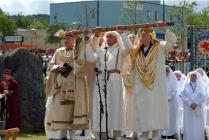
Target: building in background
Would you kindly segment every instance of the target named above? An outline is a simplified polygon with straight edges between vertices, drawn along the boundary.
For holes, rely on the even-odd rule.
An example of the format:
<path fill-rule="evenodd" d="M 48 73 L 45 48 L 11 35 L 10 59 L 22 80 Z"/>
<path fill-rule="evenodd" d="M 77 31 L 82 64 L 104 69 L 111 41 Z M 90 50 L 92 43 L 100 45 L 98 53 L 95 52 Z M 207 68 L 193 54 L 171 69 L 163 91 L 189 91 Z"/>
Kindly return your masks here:
<path fill-rule="evenodd" d="M 21 47 L 29 49 L 40 49 L 44 50 L 48 48 L 51 49 L 55 49 L 60 46 L 58 45 L 60 44 L 51 44 L 46 42 L 47 33 L 46 30 L 30 29 L 31 30 L 25 29 L 17 29 L 16 34 L 18 36 L 22 36 L 23 38 L 23 42 L 21 43 L 13 42 L 5 43 L 3 44 L 2 40 L 3 40 L 0 36 L 0 51 L 5 50 L 12 50 L 17 48 L 21 48 Z"/>
<path fill-rule="evenodd" d="M 177 67 L 175 68 L 182 71 L 186 72 L 183 64 L 188 62 L 183 60 L 188 57 L 181 57 L 189 54 L 187 50 L 187 34 L 185 29 L 184 20 L 184 16 L 186 8 L 182 6 L 183 7 L 177 7 L 161 4 L 161 0 L 151 1 L 147 0 L 141 1 L 131 1 L 127 0 L 117 1 L 103 1 L 97 0 L 99 1 L 81 1 L 77 2 L 55 3 L 50 3 L 50 24 L 65 23 L 68 27 L 74 22 L 79 22 L 83 24 L 85 28 L 92 28 L 98 26 L 105 26 L 124 25 L 131 24 L 153 23 L 157 21 L 174 21 L 175 25 L 169 28 L 174 31 L 177 36 L 177 43 L 175 48 L 179 48 L 177 49 L 171 50 L 170 55 L 169 53 L 168 58 L 173 58 L 173 52 L 175 52 L 174 59 L 168 62 Z M 160 39 L 164 39 L 164 34 L 158 30 L 156 30 L 157 38 Z"/>
<path fill-rule="evenodd" d="M 81 22 L 85 27 L 90 28 L 97 26 L 97 25 L 104 26 L 123 25 L 139 23 L 152 23 L 158 21 L 175 21 L 175 25 L 174 29 L 181 25 L 181 21 L 179 17 L 174 18 L 172 13 L 174 9 L 174 7 L 166 5 L 162 5 L 159 0 L 154 1 L 81 1 L 77 2 L 55 3 L 50 3 L 50 24 L 63 23 L 69 25 L 76 21 L 77 22 Z"/>

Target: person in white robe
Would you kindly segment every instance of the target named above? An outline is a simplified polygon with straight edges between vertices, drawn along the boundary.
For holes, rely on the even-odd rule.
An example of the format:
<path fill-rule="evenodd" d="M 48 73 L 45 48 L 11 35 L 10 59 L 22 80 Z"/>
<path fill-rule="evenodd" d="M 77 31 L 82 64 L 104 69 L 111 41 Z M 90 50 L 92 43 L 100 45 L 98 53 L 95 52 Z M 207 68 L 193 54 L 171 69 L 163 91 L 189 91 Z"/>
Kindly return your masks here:
<path fill-rule="evenodd" d="M 167 87 L 168 101 L 169 117 L 169 128 L 166 130 L 164 130 L 161 132 L 162 138 L 177 138 L 177 124 L 178 114 L 178 110 L 177 93 L 177 80 L 173 71 L 170 67 L 166 65 L 166 83 Z"/>
<path fill-rule="evenodd" d="M 126 92 L 123 81 L 122 74 L 122 69 L 125 59 L 127 55 L 132 50 L 132 45 L 125 32 L 121 35 L 115 31 L 109 31 L 104 34 L 103 45 L 99 48 L 93 48 L 87 44 L 86 49 L 86 57 L 88 62 L 97 62 L 97 66 L 99 71 L 99 78 L 102 97 L 103 107 L 105 112 L 105 103 L 104 94 L 102 90 L 104 87 L 104 83 L 105 61 L 106 59 L 107 79 L 107 101 L 108 123 L 108 131 L 113 131 L 113 137 L 116 139 L 121 139 L 121 133 L 125 128 L 125 96 Z M 100 110 L 99 99 L 98 86 L 96 86 L 94 91 L 93 104 L 93 129 L 97 134 L 96 139 L 99 139 L 100 125 L 99 126 L 100 118 Z M 106 118 L 105 113 L 102 116 L 102 131 L 104 135 L 106 131 Z M 106 138 L 104 137 L 101 139 L 103 140 Z"/>
<path fill-rule="evenodd" d="M 59 139 L 66 138 L 68 135 L 68 131 L 66 130 L 61 130 L 53 131 L 47 130 L 47 119 L 49 114 L 49 110 L 51 105 L 52 100 L 52 96 L 51 96 L 47 98 L 46 104 L 45 108 L 46 106 L 45 115 L 46 113 L 45 117 L 44 122 L 46 137 L 48 140 L 53 139 Z"/>
<path fill-rule="evenodd" d="M 181 97 L 181 93 L 183 89 L 186 79 L 186 77 L 182 72 L 177 70 L 178 71 L 174 71 L 174 73 L 177 79 L 177 93 L 178 109 L 178 118 L 177 122 L 178 120 L 177 129 L 178 136 L 180 139 L 181 133 L 182 135 L 183 125 L 183 102 Z"/>
<path fill-rule="evenodd" d="M 190 72 L 187 77 L 186 83 L 183 90 L 182 95 L 184 112 L 183 121 L 183 139 L 186 140 L 204 140 L 204 124 L 203 109 L 203 105 L 205 98 L 205 97 L 202 80 L 201 81 L 200 74 L 196 72 Z"/>
<path fill-rule="evenodd" d="M 207 96 L 206 101 L 209 102 L 209 92 L 208 94 L 209 86 L 209 78 L 206 73 L 202 68 L 197 68 L 196 70 L 201 76 L 202 81 L 203 80 L 204 87 L 203 87 L 205 92 L 206 98 Z"/>
<path fill-rule="evenodd" d="M 209 125 L 209 79 L 205 71 L 201 68 L 197 68 L 196 71 L 200 74 L 202 81 L 204 87 L 203 87 L 205 92 L 205 94 L 204 92 L 206 99 L 205 97 L 205 101 L 203 105 L 204 119 L 204 124 L 207 135 L 208 137 L 209 135 L 209 127 L 208 129 Z"/>
<path fill-rule="evenodd" d="M 165 33 L 165 41 L 161 41 L 161 42 L 156 39 L 156 35 L 153 28 L 143 28 L 139 30 L 134 44 L 132 64 L 133 68 L 134 101 L 133 127 L 132 132 L 142 132 L 142 140 L 148 140 L 148 136 L 150 131 L 152 131 L 152 136 L 154 140 L 159 139 L 159 131 L 162 130 L 167 129 L 169 125 L 168 120 L 168 99 L 166 91 L 165 57 L 170 49 L 173 47 L 176 42 L 176 36 L 170 31 L 164 27 L 159 28 Z"/>
<path fill-rule="evenodd" d="M 74 132 L 76 129 L 83 130 L 89 128 L 89 106 L 88 102 L 89 92 L 88 86 L 89 88 L 91 86 L 87 84 L 87 76 L 85 72 L 85 61 L 84 52 L 85 48 L 79 44 L 82 38 L 78 38 L 73 35 L 71 36 L 65 36 L 65 47 L 60 47 L 62 48 L 57 49 L 49 64 L 49 67 L 47 72 L 46 83 L 46 93 L 48 97 L 46 108 L 46 112 L 45 123 L 46 134 L 49 139 L 57 139 L 68 138 L 67 130 L 69 130 L 71 140 L 75 137 Z M 68 71 L 68 74 L 65 73 Z"/>
<path fill-rule="evenodd" d="M 129 54 L 126 59 L 127 61 L 125 66 L 127 70 L 126 69 L 126 73 L 123 74 L 123 79 L 126 90 L 125 103 L 126 101 L 126 130 L 124 132 L 124 136 L 128 137 L 126 138 L 131 138 L 135 137 L 131 131 L 132 126 L 131 126 L 133 122 L 133 110 L 134 112 L 133 107 L 133 85 L 131 79 L 131 74 L 132 76 L 131 71 L 132 73 L 131 68 L 131 57 L 133 57 Z M 134 42 L 136 35 L 132 34 L 129 34 L 128 37 L 130 40 L 133 46 Z"/>

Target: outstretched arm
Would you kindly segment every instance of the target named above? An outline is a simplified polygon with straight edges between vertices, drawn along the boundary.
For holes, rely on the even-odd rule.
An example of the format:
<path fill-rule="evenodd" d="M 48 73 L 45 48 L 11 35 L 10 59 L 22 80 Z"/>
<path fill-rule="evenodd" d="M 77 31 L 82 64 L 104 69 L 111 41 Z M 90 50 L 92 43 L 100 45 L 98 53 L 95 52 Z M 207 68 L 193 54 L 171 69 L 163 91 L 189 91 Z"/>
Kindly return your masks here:
<path fill-rule="evenodd" d="M 122 52 L 123 53 L 121 54 L 126 55 L 132 51 L 133 46 L 129 38 L 128 37 L 127 33 L 122 33 L 121 35 L 123 43 L 124 47 L 123 45 Z"/>
<path fill-rule="evenodd" d="M 177 39 L 175 34 L 169 30 L 167 29 L 165 32 L 165 41 L 161 41 L 160 45 L 161 43 L 161 47 L 162 45 L 165 49 L 164 54 L 166 56 L 170 50 L 175 44 Z"/>
<path fill-rule="evenodd" d="M 86 42 L 85 47 L 85 57 L 87 62 L 92 62 L 90 63 L 97 62 L 98 58 L 97 51 L 99 50 L 97 49 L 99 41 L 99 37 L 93 36 L 92 36 L 89 41 Z"/>

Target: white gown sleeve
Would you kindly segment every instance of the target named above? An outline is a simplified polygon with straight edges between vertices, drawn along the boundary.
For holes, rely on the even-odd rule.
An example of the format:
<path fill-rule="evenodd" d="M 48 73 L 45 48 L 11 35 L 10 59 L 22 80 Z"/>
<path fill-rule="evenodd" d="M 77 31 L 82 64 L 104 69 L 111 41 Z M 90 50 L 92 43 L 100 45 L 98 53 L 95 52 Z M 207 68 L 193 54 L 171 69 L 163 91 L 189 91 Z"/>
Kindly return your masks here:
<path fill-rule="evenodd" d="M 58 56 L 58 50 L 56 50 L 53 56 L 48 65 L 48 71 L 50 71 L 55 69 L 60 66 L 56 64 L 57 54 Z"/>
<path fill-rule="evenodd" d="M 85 54 L 87 63 L 88 62 L 93 63 L 98 61 L 98 49 L 95 53 L 93 50 L 91 46 L 90 47 L 90 43 L 88 43 L 87 45 L 86 43 L 86 47 L 85 50 L 86 48 Z"/>
<path fill-rule="evenodd" d="M 173 33 L 167 29 L 165 33 L 165 41 L 162 41 L 160 42 L 161 46 L 165 48 L 164 55 L 166 56 L 171 48 L 175 45 L 177 39 L 175 34 Z"/>
<path fill-rule="evenodd" d="M 189 90 L 188 89 L 188 84 L 187 86 L 186 84 L 183 90 L 181 96 L 182 94 L 182 99 L 184 103 L 185 103 L 190 107 L 192 102 L 191 101 L 189 97 L 188 96 L 189 92 L 188 94 Z"/>
<path fill-rule="evenodd" d="M 174 84 L 177 82 L 173 82 L 173 84 L 172 89 L 168 98 L 170 100 L 176 99 L 175 98 L 177 94 L 177 84 Z"/>
<path fill-rule="evenodd" d="M 194 101 L 196 104 L 201 105 L 204 101 L 205 103 L 205 98 L 204 93 L 198 93 L 199 96 L 196 96 L 196 97 Z"/>
<path fill-rule="evenodd" d="M 131 52 L 133 44 L 132 46 L 132 44 L 129 38 L 128 37 L 127 33 L 122 33 L 121 35 L 124 47 L 120 49 L 122 50 L 121 51 L 122 55 L 126 55 Z"/>

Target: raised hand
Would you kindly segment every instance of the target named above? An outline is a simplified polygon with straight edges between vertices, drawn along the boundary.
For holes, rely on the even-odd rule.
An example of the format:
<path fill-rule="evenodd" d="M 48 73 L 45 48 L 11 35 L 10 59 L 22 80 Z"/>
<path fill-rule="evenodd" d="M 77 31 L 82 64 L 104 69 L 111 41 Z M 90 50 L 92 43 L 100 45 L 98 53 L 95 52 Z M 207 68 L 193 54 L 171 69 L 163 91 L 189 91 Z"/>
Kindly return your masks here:
<path fill-rule="evenodd" d="M 190 107 L 194 110 L 196 109 L 197 105 L 196 103 L 192 103 Z"/>
<path fill-rule="evenodd" d="M 120 34 L 122 34 L 123 33 L 125 28 L 124 27 L 124 26 L 119 25 L 117 26 L 116 27 L 116 31 Z"/>
<path fill-rule="evenodd" d="M 102 32 L 102 27 L 98 27 L 100 26 L 97 27 L 92 30 L 95 34 L 96 37 L 99 37 L 101 30 Z"/>
<path fill-rule="evenodd" d="M 162 32 L 166 32 L 166 23 L 161 21 L 159 21 L 155 23 L 157 23 L 157 24 L 156 28 L 160 29 Z"/>

